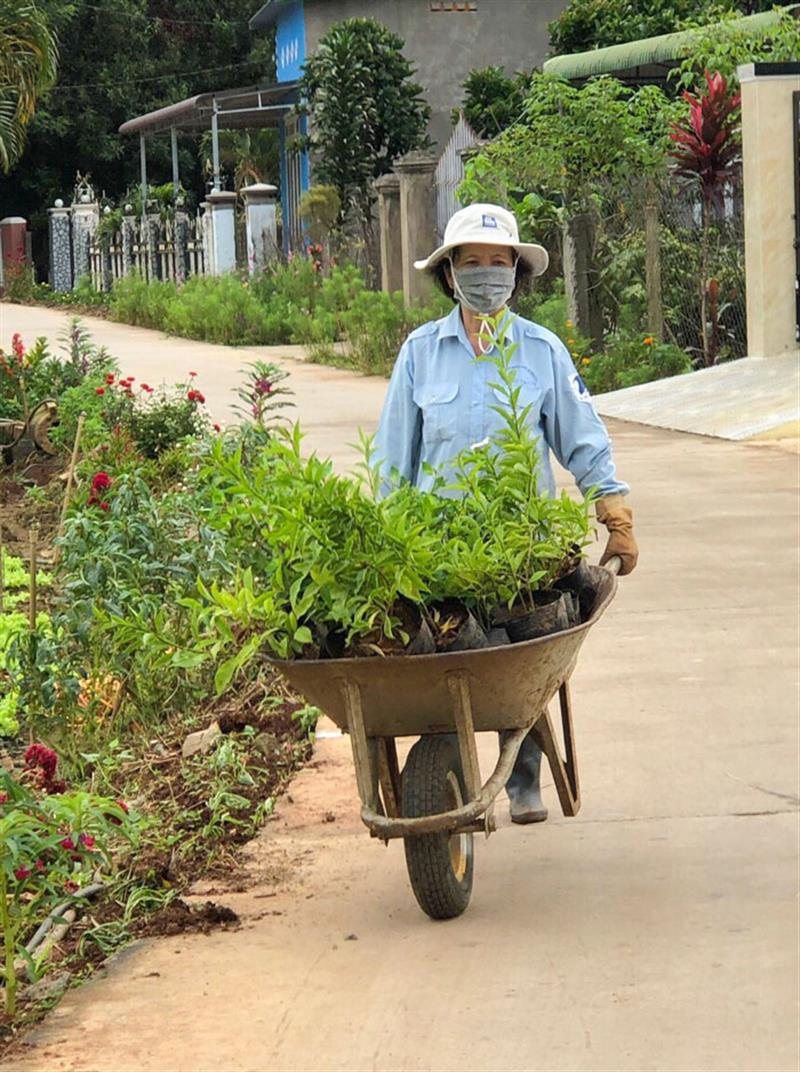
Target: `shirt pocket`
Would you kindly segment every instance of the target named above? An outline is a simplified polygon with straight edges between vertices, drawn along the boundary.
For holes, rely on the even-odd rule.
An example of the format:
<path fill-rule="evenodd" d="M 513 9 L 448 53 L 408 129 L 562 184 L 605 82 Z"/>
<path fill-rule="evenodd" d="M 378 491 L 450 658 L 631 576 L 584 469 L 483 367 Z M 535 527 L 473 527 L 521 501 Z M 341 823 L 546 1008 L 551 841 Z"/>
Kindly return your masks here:
<path fill-rule="evenodd" d="M 423 418 L 423 442 L 428 443 L 449 440 L 455 436 L 458 424 L 458 404 L 459 384 L 455 382 L 432 382 L 415 386 L 413 396 L 415 404 L 421 409 Z"/>
<path fill-rule="evenodd" d="M 535 373 L 529 368 L 525 366 L 514 366 L 515 378 L 514 386 L 519 388 L 520 392 L 518 402 L 520 409 L 530 407 L 528 415 L 528 422 L 537 428 L 540 423 L 540 415 L 544 390 Z M 507 405 L 507 395 L 504 388 L 493 387 L 493 392 L 498 402 Z"/>

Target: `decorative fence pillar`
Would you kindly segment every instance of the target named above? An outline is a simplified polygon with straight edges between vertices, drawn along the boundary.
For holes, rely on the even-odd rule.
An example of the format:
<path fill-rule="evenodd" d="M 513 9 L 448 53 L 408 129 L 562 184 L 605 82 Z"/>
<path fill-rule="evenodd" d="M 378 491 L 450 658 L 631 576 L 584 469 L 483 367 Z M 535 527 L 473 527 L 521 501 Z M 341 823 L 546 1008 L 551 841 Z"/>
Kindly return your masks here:
<path fill-rule="evenodd" d="M 249 273 L 260 270 L 278 258 L 276 203 L 277 187 L 267 183 L 258 183 L 242 188 L 241 193 L 245 203 L 247 262 Z"/>
<path fill-rule="evenodd" d="M 48 209 L 49 221 L 49 280 L 51 288 L 58 292 L 67 292 L 73 289 L 72 257 L 70 225 L 70 209 L 64 206 L 62 199 L 56 199 L 53 208 Z"/>
<path fill-rule="evenodd" d="M 135 219 L 132 205 L 126 204 L 123 209 L 124 213 L 121 230 L 122 275 L 127 276 L 134 270 L 133 248 L 135 237 Z"/>
<path fill-rule="evenodd" d="M 429 274 L 416 271 L 413 266 L 414 260 L 423 259 L 432 251 L 436 243 L 436 211 L 434 189 L 435 158 L 421 152 L 408 153 L 394 164 L 394 170 L 399 176 L 403 293 L 407 304 L 423 302 L 430 298 L 432 283 Z"/>
<path fill-rule="evenodd" d="M 71 208 L 72 218 L 73 289 L 79 285 L 83 277 L 89 275 L 91 271 L 90 248 L 92 237 L 99 223 L 100 213 L 99 205 L 94 198 L 94 191 L 88 181 L 79 179 L 76 189 L 75 199 Z"/>
<path fill-rule="evenodd" d="M 210 192 L 207 199 L 209 208 L 212 255 L 209 262 L 209 274 L 220 275 L 234 271 L 236 266 L 235 225 L 235 212 L 236 194 L 231 191 L 217 191 Z"/>
<path fill-rule="evenodd" d="M 146 246 L 147 256 L 147 280 L 155 280 L 160 278 L 160 270 L 159 243 L 161 232 L 161 221 L 158 214 L 148 214 L 144 221 L 143 240 Z"/>
<path fill-rule="evenodd" d="M 378 197 L 378 208 L 380 241 L 381 289 L 390 293 L 403 289 L 403 265 L 400 208 L 400 179 L 397 174 L 389 173 L 378 179 L 374 184 Z"/>
<path fill-rule="evenodd" d="M 175 281 L 179 286 L 187 280 L 187 261 L 188 221 L 186 212 L 182 209 L 177 209 L 174 218 L 174 243 Z"/>

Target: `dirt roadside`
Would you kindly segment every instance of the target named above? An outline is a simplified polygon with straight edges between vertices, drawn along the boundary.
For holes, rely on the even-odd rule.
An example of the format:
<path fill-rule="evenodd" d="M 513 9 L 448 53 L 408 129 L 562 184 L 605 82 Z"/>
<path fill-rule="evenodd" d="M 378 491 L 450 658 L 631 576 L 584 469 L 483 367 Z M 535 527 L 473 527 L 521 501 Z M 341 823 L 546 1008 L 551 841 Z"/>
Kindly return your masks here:
<path fill-rule="evenodd" d="M 552 818 L 542 826 L 518 829 L 505 825 L 487 842 L 478 843 L 474 900 L 462 919 L 435 925 L 420 913 L 408 887 L 401 845 L 372 843 L 359 824 L 347 738 L 326 738 L 251 851 L 256 886 L 241 894 L 214 894 L 243 917 L 239 931 L 147 941 L 125 951 L 102 976 L 67 996 L 8 1067 L 9 1072 L 271 1070 L 596 1070 L 600 1072 L 794 1072 L 798 1064 L 798 921 L 795 901 L 798 833 L 797 616 L 797 457 L 780 451 L 612 423 L 619 468 L 633 486 L 642 562 L 586 645 L 573 684 L 584 807 L 577 819 L 560 818 L 552 789 L 544 790 Z M 485 774 L 497 748 L 488 736 L 480 754 Z"/>

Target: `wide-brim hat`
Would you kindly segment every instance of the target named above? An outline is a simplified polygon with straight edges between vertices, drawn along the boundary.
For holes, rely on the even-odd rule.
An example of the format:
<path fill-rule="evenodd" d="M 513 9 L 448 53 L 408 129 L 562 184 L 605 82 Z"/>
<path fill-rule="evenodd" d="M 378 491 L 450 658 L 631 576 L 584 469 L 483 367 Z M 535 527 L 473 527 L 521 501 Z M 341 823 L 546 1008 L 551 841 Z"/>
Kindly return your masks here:
<path fill-rule="evenodd" d="M 516 251 L 520 260 L 536 275 L 542 275 L 548 266 L 549 256 L 545 248 L 537 244 L 520 242 L 517 220 L 513 213 L 498 205 L 477 203 L 464 207 L 453 214 L 446 226 L 443 244 L 436 249 L 425 259 L 413 262 L 416 270 L 433 270 L 454 248 L 468 244 L 479 244 L 511 248 Z"/>

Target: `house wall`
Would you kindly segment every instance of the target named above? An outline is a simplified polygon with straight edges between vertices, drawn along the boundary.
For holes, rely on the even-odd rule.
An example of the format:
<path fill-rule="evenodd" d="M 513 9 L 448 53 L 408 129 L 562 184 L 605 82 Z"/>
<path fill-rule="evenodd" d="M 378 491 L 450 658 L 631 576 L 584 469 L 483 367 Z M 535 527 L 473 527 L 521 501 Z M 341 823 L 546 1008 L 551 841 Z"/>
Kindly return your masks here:
<path fill-rule="evenodd" d="M 354 17 L 372 17 L 400 35 L 405 42 L 404 53 L 417 69 L 416 77 L 432 110 L 429 133 L 440 150 L 451 132 L 450 112 L 461 103 L 463 82 L 471 70 L 492 65 L 502 65 L 508 74 L 540 66 L 546 57 L 549 45 L 547 25 L 565 9 L 568 0 L 475 0 L 475 11 L 436 10 L 438 0 L 305 0 L 305 27 L 306 53 L 310 55 L 325 32 L 335 22 Z"/>

